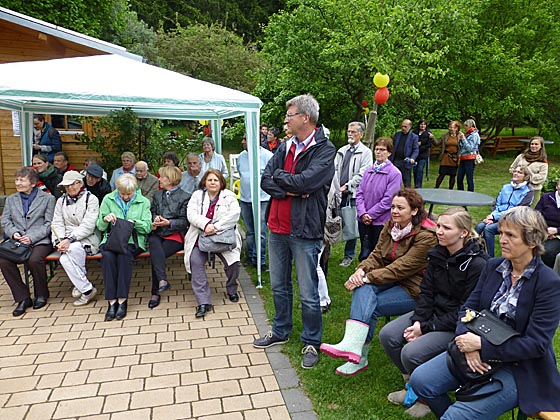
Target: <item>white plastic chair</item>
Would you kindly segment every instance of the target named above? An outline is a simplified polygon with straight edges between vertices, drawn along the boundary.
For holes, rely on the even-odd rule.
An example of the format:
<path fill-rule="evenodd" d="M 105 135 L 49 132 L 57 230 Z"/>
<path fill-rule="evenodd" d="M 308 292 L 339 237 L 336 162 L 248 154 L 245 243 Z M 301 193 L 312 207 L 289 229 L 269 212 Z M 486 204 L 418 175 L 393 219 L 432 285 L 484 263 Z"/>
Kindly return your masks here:
<path fill-rule="evenodd" d="M 234 191 L 233 190 L 233 186 L 235 181 L 240 179 L 240 176 L 237 167 L 237 162 L 239 155 L 240 154 L 230 154 L 229 156 L 230 172 L 230 190 Z"/>

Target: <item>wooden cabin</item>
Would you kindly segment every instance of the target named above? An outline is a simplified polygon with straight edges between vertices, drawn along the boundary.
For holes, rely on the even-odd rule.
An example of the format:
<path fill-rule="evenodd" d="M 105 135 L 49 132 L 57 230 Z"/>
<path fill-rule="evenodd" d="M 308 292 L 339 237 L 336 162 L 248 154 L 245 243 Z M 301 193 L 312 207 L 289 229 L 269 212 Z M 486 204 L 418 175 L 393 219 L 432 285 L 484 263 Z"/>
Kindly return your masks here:
<path fill-rule="evenodd" d="M 106 54 L 115 54 L 141 61 L 143 57 L 127 52 L 125 48 L 82 34 L 0 7 L 0 63 L 44 60 Z M 14 134 L 13 116 L 12 111 L 0 109 L 0 195 L 7 195 L 15 192 L 14 178 L 15 168 L 22 166 L 22 158 L 20 137 Z M 92 136 L 91 125 L 82 125 L 80 117 L 61 115 L 45 115 L 46 120 L 61 132 L 62 148 L 69 156 L 69 160 L 76 168 L 81 169 L 86 158 L 97 154 L 88 150 L 86 145 L 80 143 L 78 139 L 82 132 Z M 40 66 L 38 66 L 37 77 L 41 77 Z"/>

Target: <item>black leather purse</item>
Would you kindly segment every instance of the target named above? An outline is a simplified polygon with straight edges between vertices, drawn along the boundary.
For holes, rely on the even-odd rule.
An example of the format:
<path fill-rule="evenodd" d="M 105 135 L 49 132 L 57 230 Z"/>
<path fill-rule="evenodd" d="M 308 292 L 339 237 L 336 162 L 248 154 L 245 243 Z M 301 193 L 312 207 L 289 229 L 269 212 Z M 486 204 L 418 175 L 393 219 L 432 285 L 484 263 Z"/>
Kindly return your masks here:
<path fill-rule="evenodd" d="M 9 238 L 4 241 L 0 243 L 0 257 L 1 257 L 17 264 L 23 263 L 27 261 L 30 257 L 32 252 L 32 248 L 30 246 L 17 241 L 11 238 Z"/>
<path fill-rule="evenodd" d="M 456 392 L 456 399 L 460 401 L 471 401 L 498 392 L 502 387 L 495 384 L 491 387 L 485 386 L 494 382 L 493 375 L 502 365 L 502 361 L 484 361 L 492 367 L 488 372 L 481 374 L 477 372 L 473 372 L 468 365 L 464 353 L 460 351 L 455 342 L 454 338 L 448 343 L 447 354 L 447 366 L 451 373 L 459 380 L 462 385 Z M 468 309 L 466 315 L 461 320 L 469 330 L 479 336 L 483 337 L 493 345 L 501 345 L 511 338 L 520 335 L 516 330 L 497 317 L 490 311 L 485 309 L 479 312 Z M 484 388 L 484 392 L 479 392 Z"/>
<path fill-rule="evenodd" d="M 127 220 L 117 218 L 116 222 L 110 226 L 110 229 L 107 235 L 107 239 L 102 248 L 107 251 L 111 251 L 118 254 L 126 254 L 128 250 L 128 242 L 131 236 L 133 237 L 135 251 L 139 248 L 137 234 L 134 228 L 134 223 Z"/>

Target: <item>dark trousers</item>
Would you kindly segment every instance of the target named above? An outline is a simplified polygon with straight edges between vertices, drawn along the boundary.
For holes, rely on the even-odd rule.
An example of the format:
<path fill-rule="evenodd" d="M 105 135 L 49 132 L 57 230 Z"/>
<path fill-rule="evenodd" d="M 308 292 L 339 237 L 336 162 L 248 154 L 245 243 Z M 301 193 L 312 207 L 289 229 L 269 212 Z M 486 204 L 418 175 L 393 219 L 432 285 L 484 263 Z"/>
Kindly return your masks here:
<path fill-rule="evenodd" d="M 134 251 L 134 246 L 129 244 L 129 246 L 126 254 L 118 254 L 111 251 L 107 251 L 101 248 L 102 256 L 101 267 L 104 280 L 105 292 L 105 300 L 112 300 L 122 298 L 128 298 L 130 287 L 133 267 L 133 263 L 135 258 Z"/>
<path fill-rule="evenodd" d="M 33 279 L 34 293 L 35 297 L 49 297 L 46 266 L 44 258 L 52 252 L 53 248 L 49 243 L 44 245 L 37 245 L 33 247 L 31 255 L 27 262 L 29 270 Z M 0 269 L 10 288 L 15 302 L 20 302 L 30 297 L 30 292 L 26 285 L 23 281 L 17 264 L 0 257 Z"/>
<path fill-rule="evenodd" d="M 173 240 L 167 240 L 156 234 L 151 234 L 149 238 L 149 246 L 152 269 L 152 295 L 159 295 L 158 289 L 159 287 L 159 281 L 163 280 L 167 280 L 166 271 L 166 258 L 183 249 L 183 244 Z"/>
<path fill-rule="evenodd" d="M 205 269 L 206 262 L 208 261 L 208 253 L 200 251 L 197 245 L 192 250 L 190 257 L 190 262 L 192 278 L 192 285 L 193 291 L 199 305 L 212 303 L 210 290 Z M 239 276 L 240 262 L 237 261 L 228 266 L 224 257 L 220 254 L 214 254 L 219 257 L 225 268 L 225 273 L 227 278 L 226 287 L 226 292 L 229 294 L 237 293 L 238 285 L 237 280 Z"/>
<path fill-rule="evenodd" d="M 393 162 L 396 167 L 398 168 L 402 175 L 402 177 L 403 183 L 405 188 L 410 188 L 411 186 L 412 174 L 412 169 L 407 168 L 404 160 L 400 160 L 402 161 L 397 161 Z"/>
<path fill-rule="evenodd" d="M 367 258 L 374 249 L 379 239 L 380 234 L 383 228 L 383 225 L 367 225 L 359 221 L 358 223 L 359 235 L 360 233 L 361 250 L 358 259 L 362 261 Z"/>
<path fill-rule="evenodd" d="M 473 159 L 471 160 L 461 160 L 459 165 L 458 172 L 458 178 L 457 180 L 458 190 L 464 190 L 464 182 L 465 174 L 467 179 L 468 191 L 474 192 L 474 180 L 475 160 Z"/>
<path fill-rule="evenodd" d="M 545 252 L 541 257 L 543 262 L 544 263 L 551 268 L 553 268 L 555 263 L 556 257 L 560 251 L 560 239 L 555 238 L 546 240 L 544 244 Z"/>

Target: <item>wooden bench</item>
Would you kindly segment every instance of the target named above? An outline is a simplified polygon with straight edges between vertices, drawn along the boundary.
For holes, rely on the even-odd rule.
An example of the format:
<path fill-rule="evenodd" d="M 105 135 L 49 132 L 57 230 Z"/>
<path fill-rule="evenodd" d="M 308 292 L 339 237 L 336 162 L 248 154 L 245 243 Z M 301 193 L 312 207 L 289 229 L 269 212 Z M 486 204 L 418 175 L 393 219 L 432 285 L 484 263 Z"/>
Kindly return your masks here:
<path fill-rule="evenodd" d="M 532 415 L 529 416 L 529 418 L 533 418 L 545 420 L 560 420 L 560 412 L 539 412 L 539 413 Z M 527 420 L 528 416 L 519 410 L 517 416 L 517 420 Z"/>
<path fill-rule="evenodd" d="M 522 142 L 521 140 L 529 140 L 528 136 L 496 136 L 496 137 L 489 139 L 482 145 L 482 149 L 489 152 L 494 158 L 498 152 L 506 152 L 513 151 L 520 152 L 527 148 L 527 143 Z"/>
<path fill-rule="evenodd" d="M 49 282 L 54 276 L 55 272 L 56 266 L 60 259 L 60 253 L 57 251 L 52 251 L 49 255 L 45 257 L 44 261 L 49 264 L 49 273 L 47 278 Z M 94 255 L 86 255 L 86 261 L 93 260 L 102 260 L 102 253 L 98 253 Z M 24 265 L 24 271 L 25 281 L 28 288 L 29 288 L 29 271 L 26 262 Z M 138 255 L 136 259 L 151 257 L 150 256 L 149 250 Z M 177 256 L 184 256 L 184 251 L 179 251 L 173 255 Z"/>

